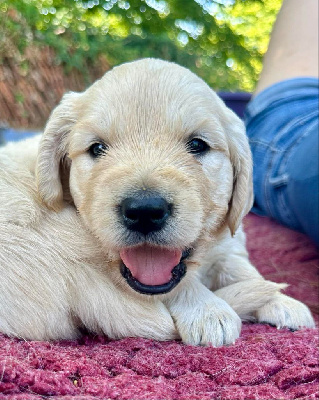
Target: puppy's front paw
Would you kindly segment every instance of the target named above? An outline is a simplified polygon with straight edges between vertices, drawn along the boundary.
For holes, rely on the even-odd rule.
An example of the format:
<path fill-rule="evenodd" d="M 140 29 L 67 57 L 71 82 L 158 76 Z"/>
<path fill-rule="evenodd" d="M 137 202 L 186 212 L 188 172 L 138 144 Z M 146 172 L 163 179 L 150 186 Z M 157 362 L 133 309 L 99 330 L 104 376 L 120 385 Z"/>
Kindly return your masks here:
<path fill-rule="evenodd" d="M 273 299 L 257 310 L 256 315 L 258 322 L 265 322 L 276 326 L 279 328 L 286 327 L 295 330 L 303 327 L 310 328 L 314 328 L 315 326 L 312 316 L 308 307 L 299 301 L 296 300 L 281 293 L 277 293 Z"/>
<path fill-rule="evenodd" d="M 241 321 L 239 317 L 227 303 L 220 299 L 214 299 L 213 302 L 201 304 L 176 318 L 175 319 L 178 331 L 184 343 L 192 345 L 211 345 L 215 347 L 226 345 L 233 344 L 240 334 L 241 326 Z"/>

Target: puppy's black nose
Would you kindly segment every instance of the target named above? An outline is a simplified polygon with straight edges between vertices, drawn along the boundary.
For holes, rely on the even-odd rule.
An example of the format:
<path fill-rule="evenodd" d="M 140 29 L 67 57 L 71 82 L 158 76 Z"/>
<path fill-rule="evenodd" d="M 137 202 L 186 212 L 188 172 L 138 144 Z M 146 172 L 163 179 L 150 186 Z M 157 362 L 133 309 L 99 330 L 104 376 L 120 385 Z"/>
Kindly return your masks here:
<path fill-rule="evenodd" d="M 123 200 L 120 206 L 120 211 L 122 215 L 125 226 L 132 231 L 143 233 L 145 235 L 163 228 L 167 220 L 171 214 L 172 207 L 164 198 L 155 196 L 131 197 Z"/>

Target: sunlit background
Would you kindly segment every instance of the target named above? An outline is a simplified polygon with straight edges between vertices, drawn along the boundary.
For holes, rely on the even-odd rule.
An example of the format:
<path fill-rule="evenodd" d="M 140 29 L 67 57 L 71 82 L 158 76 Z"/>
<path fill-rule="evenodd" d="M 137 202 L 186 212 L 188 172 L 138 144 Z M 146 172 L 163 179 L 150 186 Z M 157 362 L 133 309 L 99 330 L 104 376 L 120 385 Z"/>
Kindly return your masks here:
<path fill-rule="evenodd" d="M 118 0 L 92 0 L 88 1 L 66 0 L 0 0 L 0 124 L 20 128 L 42 128 L 50 112 L 66 90 L 82 90 L 114 65 L 143 57 L 157 57 L 176 62 L 187 67 L 199 75 L 217 91 L 253 91 L 262 66 L 262 58 L 267 48 L 271 30 L 282 0 Z"/>

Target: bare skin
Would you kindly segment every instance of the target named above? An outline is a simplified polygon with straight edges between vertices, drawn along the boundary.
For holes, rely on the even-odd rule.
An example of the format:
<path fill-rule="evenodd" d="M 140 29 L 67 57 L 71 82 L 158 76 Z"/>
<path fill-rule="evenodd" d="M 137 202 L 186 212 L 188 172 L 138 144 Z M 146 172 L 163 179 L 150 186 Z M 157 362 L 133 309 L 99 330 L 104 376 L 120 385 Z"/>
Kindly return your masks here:
<path fill-rule="evenodd" d="M 255 95 L 275 83 L 292 78 L 299 77 L 318 77 L 318 0 L 288 0 L 284 0 L 282 7 L 278 15 L 271 37 L 269 47 L 264 59 L 262 72 L 254 94 Z"/>

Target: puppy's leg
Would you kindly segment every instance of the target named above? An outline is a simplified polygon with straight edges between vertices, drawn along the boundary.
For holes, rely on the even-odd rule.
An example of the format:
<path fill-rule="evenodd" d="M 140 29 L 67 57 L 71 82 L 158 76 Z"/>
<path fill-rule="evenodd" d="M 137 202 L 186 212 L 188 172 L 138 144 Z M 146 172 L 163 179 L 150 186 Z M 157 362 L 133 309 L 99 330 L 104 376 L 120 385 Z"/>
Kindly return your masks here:
<path fill-rule="evenodd" d="M 203 285 L 199 280 L 197 276 L 187 276 L 178 293 L 165 302 L 174 320 L 179 333 L 183 342 L 193 345 L 207 345 L 220 346 L 234 343 L 239 336 L 241 327 L 241 322 L 239 317 L 227 303 L 218 297 Z"/>
<path fill-rule="evenodd" d="M 93 267 L 85 266 L 73 277 L 75 284 L 73 289 L 72 304 L 72 309 L 74 313 L 90 331 L 102 333 L 113 339 L 118 339 L 126 337 L 142 337 L 160 340 L 172 340 L 178 337 L 174 323 L 170 314 L 164 304 L 154 297 L 142 296 L 136 293 L 130 288 L 126 288 L 126 282 L 123 287 L 120 283 L 116 286 L 107 274 L 107 271 L 102 272 Z"/>
<path fill-rule="evenodd" d="M 275 325 L 279 328 L 283 327 L 287 327 L 294 330 L 303 327 L 315 328 L 315 324 L 310 311 L 306 305 L 292 298 L 281 293 L 276 293 L 272 300 L 267 303 L 256 311 L 256 317 L 259 322 L 266 322 Z"/>
<path fill-rule="evenodd" d="M 72 317 L 68 303 L 67 279 L 66 274 L 61 273 L 56 266 L 59 262 L 57 253 L 48 249 L 54 240 L 51 236 L 49 239 L 33 230 L 24 228 L 18 225 L 0 223 L 0 331 L 10 336 L 33 340 L 50 340 L 75 338 L 78 334 L 75 322 Z"/>
<path fill-rule="evenodd" d="M 314 327 L 314 322 L 308 307 L 296 300 L 281 293 L 280 290 L 285 288 L 286 284 L 277 284 L 263 279 L 262 277 L 249 261 L 247 251 L 245 247 L 245 235 L 240 229 L 235 238 L 228 237 L 220 244 L 214 248 L 210 254 L 213 264 L 206 272 L 203 276 L 203 280 L 214 292 L 218 296 L 225 300 L 238 314 L 243 319 L 254 319 L 260 322 L 266 322 L 281 327 L 287 327 L 293 329 L 297 329 L 301 327 Z"/>

